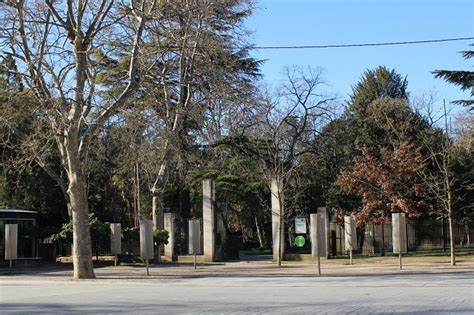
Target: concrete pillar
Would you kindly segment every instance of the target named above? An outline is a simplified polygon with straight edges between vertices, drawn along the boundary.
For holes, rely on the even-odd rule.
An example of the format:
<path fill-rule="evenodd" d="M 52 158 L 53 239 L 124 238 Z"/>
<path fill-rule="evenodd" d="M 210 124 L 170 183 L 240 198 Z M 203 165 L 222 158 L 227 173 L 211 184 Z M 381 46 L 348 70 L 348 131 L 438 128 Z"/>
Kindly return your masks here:
<path fill-rule="evenodd" d="M 169 243 L 165 245 L 165 257 L 166 261 L 174 261 L 174 257 L 175 257 L 174 253 L 175 237 L 175 214 L 173 213 L 164 213 L 164 230 L 168 231 L 169 235 L 168 242 Z"/>
<path fill-rule="evenodd" d="M 273 260 L 276 261 L 278 260 L 279 246 L 279 234 L 281 238 L 281 254 L 283 259 L 285 246 L 284 229 L 284 221 L 282 222 L 280 231 L 280 224 L 281 220 L 284 220 L 283 197 L 283 184 L 282 180 L 273 179 L 271 183 L 271 197 L 272 219 L 272 233 L 273 255 Z"/>
<path fill-rule="evenodd" d="M 203 181 L 203 235 L 203 239 L 204 259 L 207 261 L 215 261 L 216 228 L 215 225 L 216 218 L 215 207 L 215 184 L 213 180 L 209 179 Z"/>
<path fill-rule="evenodd" d="M 320 216 L 322 221 L 321 225 L 322 223 L 324 226 L 324 254 L 320 256 L 322 256 L 328 258 L 329 258 L 330 248 L 330 235 L 329 218 L 326 207 L 319 207 L 317 208 L 317 212 Z"/>

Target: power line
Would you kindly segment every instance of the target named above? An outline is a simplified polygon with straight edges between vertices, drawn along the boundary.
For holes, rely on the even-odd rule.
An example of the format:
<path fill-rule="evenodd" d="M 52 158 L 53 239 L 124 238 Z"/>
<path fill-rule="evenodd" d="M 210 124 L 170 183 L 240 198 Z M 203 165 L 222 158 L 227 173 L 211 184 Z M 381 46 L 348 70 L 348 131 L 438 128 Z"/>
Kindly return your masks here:
<path fill-rule="evenodd" d="M 410 41 L 392 42 L 372 43 L 350 44 L 340 44 L 318 45 L 312 45 L 290 46 L 255 46 L 248 48 L 255 50 L 268 50 L 291 49 L 317 49 L 340 48 L 367 47 L 380 46 L 388 46 L 405 45 L 422 44 L 435 43 L 448 42 L 459 41 L 474 40 L 474 37 L 461 37 L 457 38 L 437 39 L 422 40 Z"/>

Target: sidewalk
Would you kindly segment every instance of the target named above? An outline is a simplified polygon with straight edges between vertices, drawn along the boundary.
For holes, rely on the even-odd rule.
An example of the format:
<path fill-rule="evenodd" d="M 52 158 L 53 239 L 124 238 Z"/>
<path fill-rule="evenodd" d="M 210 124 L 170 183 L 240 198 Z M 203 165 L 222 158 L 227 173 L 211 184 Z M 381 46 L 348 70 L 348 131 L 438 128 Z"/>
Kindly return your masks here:
<path fill-rule="evenodd" d="M 247 260 L 245 261 L 229 262 L 198 264 L 197 269 L 193 269 L 193 264 L 164 264 L 150 265 L 150 276 L 146 276 L 146 270 L 144 266 L 101 266 L 94 268 L 97 279 L 107 280 L 116 279 L 177 279 L 215 277 L 298 277 L 304 276 L 317 277 L 317 264 L 310 262 L 283 262 L 282 268 L 268 260 Z M 397 258 L 388 257 L 378 263 L 359 263 L 356 259 L 354 265 L 349 265 L 343 260 L 321 260 L 321 272 L 323 277 L 354 276 L 399 275 L 422 274 L 451 274 L 455 273 L 468 274 L 474 276 L 474 260 L 470 257 L 466 259 L 460 259 L 456 266 L 451 266 L 445 262 L 446 257 L 442 257 L 442 261 L 436 262 L 410 262 L 410 259 L 404 259 L 403 270 L 399 270 Z M 11 275 L 8 269 L 0 269 L 0 275 L 3 282 L 18 279 L 67 280 L 72 278 L 72 266 L 63 264 L 52 264 L 39 266 L 16 268 Z"/>
<path fill-rule="evenodd" d="M 432 262 L 410 264 L 408 258 L 403 271 L 389 259 L 384 259 L 382 264 L 357 264 L 353 266 L 344 265 L 342 260 L 322 261 L 322 277 L 316 276 L 316 264 L 285 262 L 281 268 L 268 261 L 249 261 L 202 264 L 195 271 L 192 264 L 164 264 L 149 267 L 151 276 L 147 277 L 145 267 L 125 266 L 109 266 L 95 268 L 97 279 L 73 280 L 71 265 L 53 265 L 17 270 L 21 273 L 0 276 L 0 294 L 2 302 L 2 314 L 116 314 L 247 314 L 251 313 L 268 314 L 342 314 L 349 313 L 366 314 L 381 313 L 432 314 L 436 313 L 457 314 L 474 312 L 473 290 L 474 284 L 474 266 L 471 261 L 460 261 L 458 266 L 452 267 L 447 263 Z"/>

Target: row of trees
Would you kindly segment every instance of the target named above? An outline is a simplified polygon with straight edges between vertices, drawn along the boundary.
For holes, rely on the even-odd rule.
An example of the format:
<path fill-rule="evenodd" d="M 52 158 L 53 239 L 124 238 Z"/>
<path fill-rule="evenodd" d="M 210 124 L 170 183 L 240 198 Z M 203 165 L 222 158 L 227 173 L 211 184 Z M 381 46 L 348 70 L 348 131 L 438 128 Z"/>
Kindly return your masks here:
<path fill-rule="evenodd" d="M 113 0 L 63 1 L 35 0 L 2 3 L 0 26 L 3 51 L 0 72 L 1 141 L 2 157 L 1 199 L 7 205 L 41 210 L 40 223 L 57 226 L 71 218 L 73 236 L 74 278 L 94 278 L 88 213 L 92 212 L 103 222 L 121 222 L 126 226 L 134 226 L 134 206 L 139 208 L 141 218 L 154 218 L 155 228 L 162 228 L 158 219 L 165 209 L 186 218 L 200 215 L 202 178 L 216 178 L 219 204 L 230 230 L 241 233 L 245 241 L 258 241 L 261 247 L 268 241 L 271 213 L 269 185 L 272 179 L 284 186 L 278 198 L 288 217 L 309 212 L 319 205 L 327 205 L 334 213 L 356 212 L 360 224 L 385 221 L 391 211 L 403 211 L 413 218 L 433 214 L 470 221 L 472 209 L 472 119 L 466 119 L 464 128 L 454 135 L 447 126 L 440 126 L 430 111 L 421 112 L 413 109 L 433 105 L 429 100 L 409 101 L 406 78 L 385 67 L 367 71 L 355 86 L 347 107 L 323 92 L 320 71 L 293 67 L 286 70 L 286 82 L 276 90 L 266 87 L 259 78 L 259 61 L 251 58 L 243 21 L 251 14 L 253 3 L 249 0 L 200 1 L 196 0 L 131 0 L 128 5 Z"/>

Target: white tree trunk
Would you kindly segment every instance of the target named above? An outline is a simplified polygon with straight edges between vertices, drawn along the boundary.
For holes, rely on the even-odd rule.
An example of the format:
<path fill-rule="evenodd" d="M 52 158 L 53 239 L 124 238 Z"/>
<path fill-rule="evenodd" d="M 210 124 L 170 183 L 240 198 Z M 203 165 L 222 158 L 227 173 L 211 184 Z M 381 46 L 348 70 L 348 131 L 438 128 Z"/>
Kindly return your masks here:
<path fill-rule="evenodd" d="M 450 239 L 450 262 L 452 266 L 456 266 L 456 261 L 455 242 L 454 221 L 453 218 L 453 210 L 451 205 L 449 205 L 448 216 L 449 231 Z"/>
<path fill-rule="evenodd" d="M 260 247 L 263 248 L 264 246 L 264 244 L 260 228 L 257 216 L 255 216 L 254 219 L 255 219 L 255 223 L 257 234 L 258 239 Z"/>

